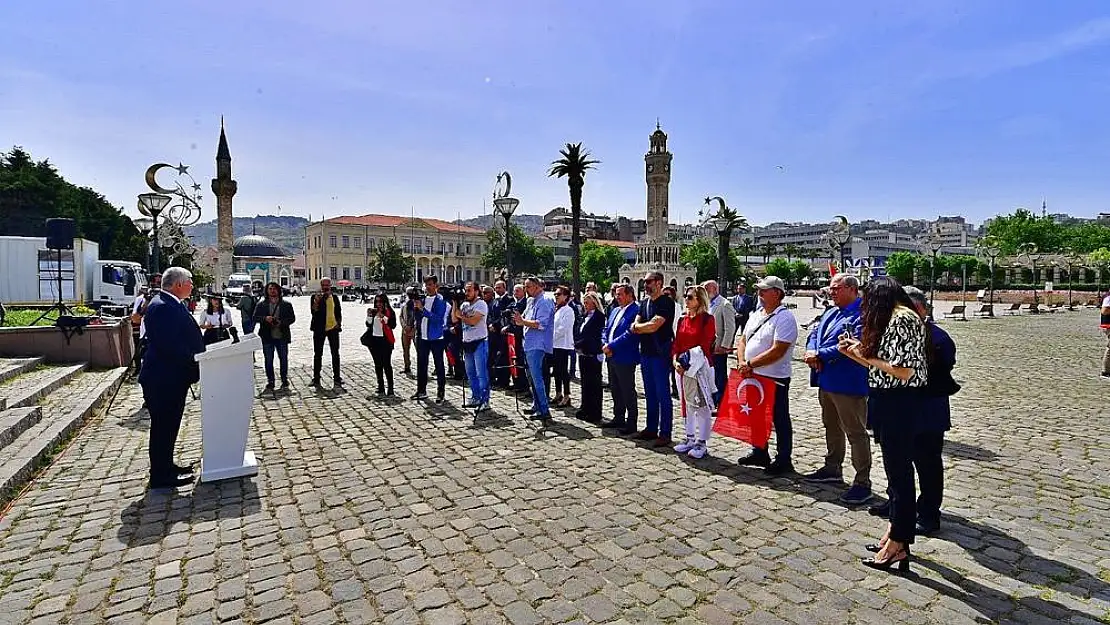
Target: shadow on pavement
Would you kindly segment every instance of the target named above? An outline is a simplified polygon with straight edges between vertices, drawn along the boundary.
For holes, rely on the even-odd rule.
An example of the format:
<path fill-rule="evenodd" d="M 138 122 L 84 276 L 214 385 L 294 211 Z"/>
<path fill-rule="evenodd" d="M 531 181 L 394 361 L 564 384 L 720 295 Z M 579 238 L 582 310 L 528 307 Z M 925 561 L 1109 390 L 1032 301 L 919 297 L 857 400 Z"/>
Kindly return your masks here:
<path fill-rule="evenodd" d="M 131 547 L 158 543 L 169 533 L 175 524 L 248 516 L 261 511 L 260 496 L 254 478 L 242 478 L 212 483 L 195 483 L 192 489 L 184 492 L 168 491 L 145 491 L 142 497 L 131 502 L 120 514 L 121 522 L 116 538 Z"/>
<path fill-rule="evenodd" d="M 943 454 L 956 458 L 969 460 L 986 461 L 995 461 L 999 459 L 998 454 L 993 451 L 974 445 L 960 442 L 948 439 L 944 441 Z"/>

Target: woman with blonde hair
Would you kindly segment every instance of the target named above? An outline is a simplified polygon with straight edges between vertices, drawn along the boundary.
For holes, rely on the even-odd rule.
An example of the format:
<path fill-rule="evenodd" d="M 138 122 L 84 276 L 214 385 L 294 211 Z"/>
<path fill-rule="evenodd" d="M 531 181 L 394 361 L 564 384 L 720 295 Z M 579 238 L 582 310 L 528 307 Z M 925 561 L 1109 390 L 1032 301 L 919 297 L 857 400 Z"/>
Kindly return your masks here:
<path fill-rule="evenodd" d="M 685 453 L 694 458 L 703 458 L 707 452 L 707 443 L 711 433 L 713 404 L 712 395 L 715 390 L 712 354 L 712 346 L 716 335 L 715 320 L 710 310 L 708 293 L 703 286 L 697 285 L 687 289 L 685 297 L 686 313 L 681 317 L 672 347 L 673 364 L 680 383 L 679 393 L 685 418 L 686 440 L 675 447 L 676 452 Z"/>
<path fill-rule="evenodd" d="M 578 355 L 581 374 L 581 406 L 574 416 L 587 422 L 600 423 L 602 414 L 602 389 L 601 384 L 602 370 L 602 333 L 606 320 L 603 304 L 599 295 L 593 291 L 585 293 L 582 299 L 585 312 L 579 327 L 577 337 L 574 341 L 575 349 Z"/>

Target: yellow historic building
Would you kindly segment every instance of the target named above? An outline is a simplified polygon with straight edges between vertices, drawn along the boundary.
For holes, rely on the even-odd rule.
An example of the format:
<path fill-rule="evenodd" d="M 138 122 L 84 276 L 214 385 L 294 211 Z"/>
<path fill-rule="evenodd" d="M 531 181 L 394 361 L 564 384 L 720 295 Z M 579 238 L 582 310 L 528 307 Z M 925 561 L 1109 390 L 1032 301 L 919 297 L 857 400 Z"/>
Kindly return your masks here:
<path fill-rule="evenodd" d="M 486 231 L 432 218 L 369 214 L 361 216 L 343 216 L 312 223 L 305 228 L 306 277 L 310 288 L 323 277 L 330 277 L 333 281 L 348 280 L 355 286 L 375 286 L 369 279 L 367 268 L 372 264 L 376 249 L 386 240 L 395 240 L 405 253 L 415 259 L 415 269 L 411 281 L 420 283 L 426 276 L 435 275 L 446 285 L 471 280 L 488 283 L 495 278 L 495 272 L 481 266 L 481 258 L 488 244 Z"/>

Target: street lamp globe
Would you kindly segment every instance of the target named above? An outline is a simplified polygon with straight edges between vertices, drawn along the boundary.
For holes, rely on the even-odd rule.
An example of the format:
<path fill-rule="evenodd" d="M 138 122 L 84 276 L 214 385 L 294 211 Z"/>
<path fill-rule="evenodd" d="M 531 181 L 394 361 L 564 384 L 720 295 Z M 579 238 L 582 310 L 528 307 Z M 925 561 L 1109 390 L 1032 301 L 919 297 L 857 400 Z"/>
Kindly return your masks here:
<path fill-rule="evenodd" d="M 131 220 L 140 233 L 146 236 L 151 232 L 155 221 L 149 217 L 142 217 Z"/>
<path fill-rule="evenodd" d="M 145 193 L 138 196 L 138 209 L 143 215 L 156 218 L 159 213 L 169 204 L 172 198 L 170 196 L 158 193 Z"/>
<path fill-rule="evenodd" d="M 734 219 L 727 216 L 717 216 L 711 220 L 714 228 L 718 234 L 724 234 L 730 230 L 733 225 Z"/>
<path fill-rule="evenodd" d="M 507 218 L 511 217 L 519 205 L 519 200 L 512 197 L 498 197 L 493 200 L 494 205 L 497 212 Z"/>

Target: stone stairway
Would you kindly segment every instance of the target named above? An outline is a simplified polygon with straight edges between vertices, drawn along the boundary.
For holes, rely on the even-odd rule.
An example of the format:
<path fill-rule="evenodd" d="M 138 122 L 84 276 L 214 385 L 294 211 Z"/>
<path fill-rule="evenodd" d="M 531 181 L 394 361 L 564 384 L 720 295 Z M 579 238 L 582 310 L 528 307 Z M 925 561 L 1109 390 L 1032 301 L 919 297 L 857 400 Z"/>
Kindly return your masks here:
<path fill-rule="evenodd" d="M 47 365 L 37 358 L 11 359 L 0 358 L 0 504 L 9 501 L 56 452 L 59 444 L 65 441 L 97 411 L 123 379 L 126 369 L 90 370 L 84 364 L 70 365 Z"/>

